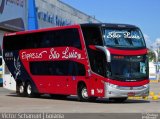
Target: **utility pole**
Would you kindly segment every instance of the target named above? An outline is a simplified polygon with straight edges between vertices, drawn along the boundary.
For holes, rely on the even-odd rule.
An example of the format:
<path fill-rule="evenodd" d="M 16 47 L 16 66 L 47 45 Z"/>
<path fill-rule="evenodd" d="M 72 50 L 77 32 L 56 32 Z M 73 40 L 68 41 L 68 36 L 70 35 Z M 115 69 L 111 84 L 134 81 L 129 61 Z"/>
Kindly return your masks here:
<path fill-rule="evenodd" d="M 158 55 L 157 68 L 158 81 L 160 81 L 160 43 L 157 43 L 157 49 Z"/>

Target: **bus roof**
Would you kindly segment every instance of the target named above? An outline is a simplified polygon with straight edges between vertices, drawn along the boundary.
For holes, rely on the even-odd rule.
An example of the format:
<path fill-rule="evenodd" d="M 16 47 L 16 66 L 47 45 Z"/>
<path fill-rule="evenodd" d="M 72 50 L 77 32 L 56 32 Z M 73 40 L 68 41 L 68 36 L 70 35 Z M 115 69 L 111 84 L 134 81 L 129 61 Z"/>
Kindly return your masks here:
<path fill-rule="evenodd" d="M 106 23 L 90 23 L 86 24 L 79 24 L 82 26 L 86 26 L 87 27 L 88 26 L 93 27 L 91 26 L 95 27 L 93 26 L 98 27 L 105 27 L 118 28 L 116 27 L 123 28 L 139 28 L 137 26 L 128 24 L 120 24 Z"/>
<path fill-rule="evenodd" d="M 36 33 L 49 31 L 53 30 L 57 30 L 69 28 L 78 28 L 81 26 L 77 24 L 78 25 L 61 26 L 52 27 L 48 28 L 45 28 L 33 30 L 29 30 L 16 32 L 10 33 L 6 33 L 5 36 L 9 36 L 20 35 L 27 34 Z"/>
<path fill-rule="evenodd" d="M 69 28 L 79 28 L 80 26 L 85 27 L 103 27 L 118 28 L 116 27 L 121 28 L 138 28 L 137 26 L 126 24 L 120 24 L 106 23 L 86 23 L 84 24 L 69 25 L 67 26 L 59 26 L 47 28 L 39 29 L 35 30 L 31 30 L 16 32 L 10 33 L 6 33 L 5 36 L 9 36 L 18 35 L 28 34 L 42 32 L 53 30 L 57 30 Z"/>

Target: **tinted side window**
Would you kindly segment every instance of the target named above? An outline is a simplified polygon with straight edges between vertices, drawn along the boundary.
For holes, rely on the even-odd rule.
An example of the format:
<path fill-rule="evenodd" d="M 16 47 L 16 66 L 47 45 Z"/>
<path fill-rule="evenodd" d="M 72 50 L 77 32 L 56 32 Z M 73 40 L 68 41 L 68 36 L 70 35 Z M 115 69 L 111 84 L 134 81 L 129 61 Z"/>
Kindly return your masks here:
<path fill-rule="evenodd" d="M 85 76 L 85 72 L 86 73 L 84 65 L 77 62 L 69 61 L 53 61 L 55 62 L 51 61 L 53 62 L 49 61 L 44 61 L 42 62 L 30 62 L 30 70 L 33 75 L 51 75 L 66 76 Z"/>
<path fill-rule="evenodd" d="M 102 76 L 105 76 L 106 62 L 105 58 L 105 54 L 103 52 L 90 49 L 89 48 L 89 53 L 88 51 L 89 56 L 90 64 L 92 71 L 93 71 L 98 74 Z"/>
<path fill-rule="evenodd" d="M 3 46 L 4 46 L 4 50 L 17 50 L 22 49 L 26 47 L 26 42 L 27 38 L 26 37 L 24 41 L 21 37 L 23 36 L 6 36 L 8 37 L 4 37 Z"/>
<path fill-rule="evenodd" d="M 16 50 L 27 49 L 38 48 L 53 47 L 68 46 L 75 47 L 79 49 L 82 49 L 81 46 L 79 34 L 78 29 L 72 28 L 74 29 L 69 29 L 59 30 L 43 32 L 27 34 L 25 35 L 9 36 L 4 38 L 4 49 L 9 50 Z"/>
<path fill-rule="evenodd" d="M 102 76 L 105 76 L 105 70 L 106 70 L 105 63 L 106 59 L 105 61 L 105 56 L 104 52 L 98 51 L 99 50 L 94 50 L 89 47 L 89 45 L 98 45 L 102 46 L 103 44 L 100 28 L 98 27 L 82 27 L 83 35 L 84 37 L 87 50 L 90 63 L 90 64 L 92 71 Z"/>
<path fill-rule="evenodd" d="M 102 46 L 103 44 L 101 34 L 100 28 L 98 27 L 82 27 L 83 34 L 87 48 L 89 44 L 90 45 L 98 45 Z"/>
<path fill-rule="evenodd" d="M 49 46 L 47 45 L 48 47 L 52 47 L 55 46 L 53 47 L 66 46 L 70 46 L 75 47 L 79 49 L 81 49 L 81 45 L 80 40 L 78 29 L 68 29 L 64 30 L 61 30 L 48 32 L 44 35 L 44 39 L 46 39 L 41 42 L 45 45 L 43 46 L 44 48 L 47 41 L 49 44 Z"/>

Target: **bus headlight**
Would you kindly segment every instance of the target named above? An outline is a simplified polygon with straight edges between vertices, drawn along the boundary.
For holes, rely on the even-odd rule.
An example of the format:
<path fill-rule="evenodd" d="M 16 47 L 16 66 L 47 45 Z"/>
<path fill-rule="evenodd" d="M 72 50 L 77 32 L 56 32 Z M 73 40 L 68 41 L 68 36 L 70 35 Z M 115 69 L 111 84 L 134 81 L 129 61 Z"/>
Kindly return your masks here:
<path fill-rule="evenodd" d="M 109 86 L 113 88 L 117 88 L 118 86 L 113 84 L 109 84 Z"/>
<path fill-rule="evenodd" d="M 142 87 L 147 88 L 149 87 L 149 84 L 147 84 Z"/>

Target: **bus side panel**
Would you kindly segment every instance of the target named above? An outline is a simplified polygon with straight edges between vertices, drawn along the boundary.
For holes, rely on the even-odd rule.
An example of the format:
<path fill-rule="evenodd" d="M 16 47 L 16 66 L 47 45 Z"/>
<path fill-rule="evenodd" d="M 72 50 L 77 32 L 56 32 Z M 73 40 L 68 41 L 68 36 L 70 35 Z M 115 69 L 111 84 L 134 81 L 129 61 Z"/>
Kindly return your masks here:
<path fill-rule="evenodd" d="M 66 94 L 67 90 L 66 92 L 66 78 L 68 77 L 62 76 L 58 77 L 60 76 L 35 76 L 31 75 L 31 76 L 35 83 L 41 93 L 56 94 Z"/>
<path fill-rule="evenodd" d="M 84 76 L 52 76 L 54 75 L 48 76 L 49 75 L 44 76 L 40 75 L 38 76 L 31 74 L 29 66 L 29 63 L 25 61 L 23 63 L 24 67 L 25 66 L 28 73 L 34 82 L 40 93 L 57 94 L 73 95 L 77 94 L 77 84 L 78 80 L 84 79 Z"/>
<path fill-rule="evenodd" d="M 27 67 L 24 66 L 19 57 L 19 55 L 18 51 L 7 51 L 3 50 L 3 54 L 4 60 L 9 70 L 14 78 L 16 82 L 25 82 L 25 83 L 29 81 L 30 81 L 33 86 L 33 89 L 35 93 L 36 93 L 40 92 L 38 91 L 36 86 L 32 79 L 29 75 L 26 70 Z"/>
<path fill-rule="evenodd" d="M 38 88 L 41 93 L 56 94 L 72 95 L 76 95 L 76 87 L 78 78 L 77 78 L 74 76 L 33 76 L 32 74 L 31 78 L 32 77 Z"/>
<path fill-rule="evenodd" d="M 48 89 L 47 85 L 50 85 L 46 83 L 49 79 L 48 77 L 44 76 L 34 76 L 30 73 L 30 69 L 29 62 L 27 61 L 22 61 L 22 63 L 24 66 L 26 70 L 26 71 L 31 78 L 37 88 L 40 94 L 41 93 L 46 93 L 46 92 Z"/>
<path fill-rule="evenodd" d="M 52 76 L 54 75 L 49 76 L 45 75 L 47 76 L 41 76 L 43 75 L 36 76 L 32 74 L 31 74 L 29 66 L 29 63 L 25 61 L 23 63 L 24 67 L 25 66 L 28 73 L 34 82 L 40 93 L 57 94 L 74 95 L 78 94 L 77 93 L 77 84 L 79 80 L 84 80 L 84 82 L 87 82 L 83 79 L 85 79 L 85 76 Z"/>
<path fill-rule="evenodd" d="M 90 78 L 89 78 L 87 83 L 88 87 L 88 92 L 89 96 L 98 97 L 104 97 L 105 95 L 105 86 L 104 81 L 105 83 L 104 79 L 106 79 L 101 76 L 97 75 L 94 73 L 93 73 Z"/>

